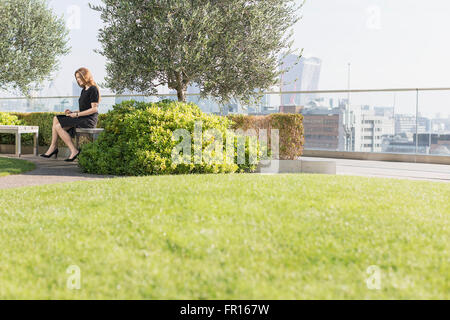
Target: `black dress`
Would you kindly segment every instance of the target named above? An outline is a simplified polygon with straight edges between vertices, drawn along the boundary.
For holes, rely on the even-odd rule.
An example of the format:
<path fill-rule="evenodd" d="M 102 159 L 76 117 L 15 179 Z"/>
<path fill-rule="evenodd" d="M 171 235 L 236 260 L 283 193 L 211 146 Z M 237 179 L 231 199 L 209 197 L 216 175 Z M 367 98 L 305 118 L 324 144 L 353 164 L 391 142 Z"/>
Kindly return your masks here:
<path fill-rule="evenodd" d="M 81 116 L 73 118 L 69 116 L 63 115 L 57 115 L 57 118 L 60 124 L 69 134 L 73 139 L 75 136 L 75 128 L 95 128 L 97 124 L 98 118 L 98 112 L 85 116 Z M 96 86 L 90 86 L 86 91 L 83 87 L 79 100 L 79 111 L 81 112 L 87 110 L 91 108 L 91 103 L 98 103 L 99 99 L 99 94 L 98 90 Z"/>

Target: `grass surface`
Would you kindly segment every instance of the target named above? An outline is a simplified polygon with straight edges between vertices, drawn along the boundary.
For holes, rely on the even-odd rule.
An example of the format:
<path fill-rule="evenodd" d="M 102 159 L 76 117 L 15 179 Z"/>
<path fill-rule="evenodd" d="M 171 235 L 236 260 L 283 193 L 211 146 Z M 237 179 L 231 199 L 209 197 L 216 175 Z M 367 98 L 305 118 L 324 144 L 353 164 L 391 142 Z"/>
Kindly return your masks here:
<path fill-rule="evenodd" d="M 31 162 L 24 160 L 20 159 L 4 158 L 0 157 L 0 177 L 12 174 L 17 174 L 31 170 L 35 168 L 35 165 Z"/>
<path fill-rule="evenodd" d="M 132 299 L 375 299 L 450 298 L 449 240 L 450 184 L 440 183 L 341 176 L 295 175 L 255 175 L 168 176 L 125 178 L 0 190 L 0 298 L 79 299 L 115 298 Z M 377 265 L 381 272 L 381 290 L 369 290 L 366 284 L 367 267 Z M 77 265 L 81 272 L 81 290 L 69 290 L 66 286 L 69 275 L 66 271 L 70 265 Z"/>

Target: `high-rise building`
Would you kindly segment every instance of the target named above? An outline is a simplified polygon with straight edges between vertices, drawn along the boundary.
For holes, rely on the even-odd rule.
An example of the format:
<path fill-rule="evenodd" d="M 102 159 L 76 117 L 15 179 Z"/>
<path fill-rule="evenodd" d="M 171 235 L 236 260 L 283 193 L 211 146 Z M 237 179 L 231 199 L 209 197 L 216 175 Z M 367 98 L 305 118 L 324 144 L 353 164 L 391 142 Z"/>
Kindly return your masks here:
<path fill-rule="evenodd" d="M 284 58 L 282 68 L 286 69 L 290 68 L 290 70 L 282 75 L 280 79 L 281 84 L 280 87 L 280 92 L 293 91 L 314 91 L 318 90 L 321 67 L 321 60 L 314 57 L 307 58 L 301 57 L 300 61 L 296 55 L 288 55 Z M 314 94 L 283 94 L 281 98 L 281 105 L 292 105 L 303 106 L 307 104 L 308 102 L 318 97 Z"/>
<path fill-rule="evenodd" d="M 72 96 L 76 97 L 72 99 L 72 106 L 74 110 L 78 109 L 79 107 L 78 99 L 81 94 L 82 89 L 78 84 L 75 80 L 72 84 Z"/>

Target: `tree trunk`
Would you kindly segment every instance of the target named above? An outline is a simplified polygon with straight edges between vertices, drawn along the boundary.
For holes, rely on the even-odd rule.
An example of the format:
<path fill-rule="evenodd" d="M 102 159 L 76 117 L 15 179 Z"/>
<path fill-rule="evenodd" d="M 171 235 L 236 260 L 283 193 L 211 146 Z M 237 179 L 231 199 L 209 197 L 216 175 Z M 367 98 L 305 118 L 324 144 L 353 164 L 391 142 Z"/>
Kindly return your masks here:
<path fill-rule="evenodd" d="M 178 101 L 181 102 L 186 102 L 186 91 L 188 91 L 184 88 L 182 88 L 178 87 L 177 89 L 177 93 Z"/>
<path fill-rule="evenodd" d="M 182 72 L 177 72 L 175 75 L 176 78 L 177 88 L 176 87 L 178 100 L 180 102 L 186 102 L 187 83 L 186 82 L 183 78 Z"/>

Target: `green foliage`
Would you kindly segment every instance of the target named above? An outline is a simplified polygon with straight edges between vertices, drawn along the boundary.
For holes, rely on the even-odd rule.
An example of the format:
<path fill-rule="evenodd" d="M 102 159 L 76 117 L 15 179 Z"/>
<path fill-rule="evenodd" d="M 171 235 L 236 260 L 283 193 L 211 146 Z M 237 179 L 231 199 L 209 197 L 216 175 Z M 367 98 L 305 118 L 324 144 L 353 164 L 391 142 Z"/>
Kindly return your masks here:
<path fill-rule="evenodd" d="M 22 123 L 17 116 L 6 112 L 0 112 L 0 125 L 21 125 Z"/>
<path fill-rule="evenodd" d="M 51 142 L 52 134 L 53 117 L 57 115 L 63 113 L 51 112 L 35 112 L 31 113 L 17 113 L 20 119 L 22 119 L 25 125 L 35 126 L 39 126 L 39 144 L 43 146 L 49 146 Z M 61 146 L 64 145 L 60 138 L 59 143 Z"/>
<path fill-rule="evenodd" d="M 275 175 L 235 174 L 231 175 L 189 175 L 119 178 L 0 190 L 0 299 L 71 299 L 113 299 L 188 299 L 235 300 L 286 299 L 290 300 L 341 299 L 373 300 L 384 299 L 450 299 L 449 263 L 450 183 L 345 176 L 296 174 Z M 75 264 L 81 268 L 81 290 L 68 290 L 66 268 Z M 381 290 L 369 290 L 367 286 L 367 267 L 378 265 L 381 272 Z M 202 319 L 188 315 L 185 319 Z"/>
<path fill-rule="evenodd" d="M 303 1 L 289 0 L 255 1 L 239 0 L 160 0 L 138 1 L 103 0 L 104 6 L 90 6 L 101 13 L 104 26 L 100 31 L 99 39 L 103 48 L 99 52 L 107 58 L 107 74 L 105 86 L 119 93 L 126 89 L 155 95 L 157 85 L 165 85 L 177 91 L 179 101 L 186 101 L 186 90 L 189 84 L 198 84 L 202 98 L 210 96 L 225 104 L 233 98 L 245 104 L 253 98 L 261 98 L 260 91 L 268 90 L 278 83 L 280 75 L 289 69 L 283 69 L 280 61 L 284 56 L 292 52 L 292 32 L 287 32 L 299 19 L 297 13 Z"/>
<path fill-rule="evenodd" d="M 0 89 L 6 90 L 11 89 L 19 89 L 23 95 L 29 95 L 31 89 L 35 89 L 38 84 L 49 78 L 50 74 L 58 68 L 58 57 L 68 53 L 69 49 L 66 45 L 68 32 L 65 27 L 64 19 L 54 15 L 45 0 L 0 0 Z"/>
<path fill-rule="evenodd" d="M 53 118 L 54 116 L 63 113 L 49 112 L 18 113 L 4 113 L 0 112 L 0 118 L 5 116 L 17 118 L 19 122 L 15 124 L 20 125 L 39 126 L 39 139 L 38 143 L 42 146 L 49 146 L 51 142 Z M 14 136 L 7 134 L 0 134 L 0 144 L 14 144 Z M 25 134 L 21 136 L 23 145 L 33 145 L 33 134 Z M 65 145 L 60 138 L 57 143 L 61 146 Z"/>
<path fill-rule="evenodd" d="M 0 125 L 22 125 L 24 124 L 22 120 L 16 115 L 11 113 L 5 112 L 0 112 Z M 14 144 L 15 142 L 15 136 L 11 134 L 6 134 L 0 133 L 0 144 Z M 31 141 L 29 137 L 24 137 L 23 140 L 30 140 L 29 142 Z"/>
<path fill-rule="evenodd" d="M 101 174 L 130 175 L 173 174 L 202 173 L 230 173 L 238 171 L 252 171 L 256 170 L 256 165 L 247 163 L 240 165 L 236 164 L 236 153 L 233 161 L 226 161 L 226 150 L 223 150 L 223 161 L 209 162 L 205 151 L 216 139 L 207 137 L 206 132 L 210 129 L 217 129 L 223 140 L 222 148 L 225 149 L 226 134 L 232 123 L 227 118 L 203 113 L 195 104 L 188 104 L 167 100 L 157 103 L 147 103 L 131 100 L 115 105 L 102 120 L 102 125 L 105 130 L 94 143 L 84 144 L 79 159 L 79 165 L 85 172 Z M 191 155 L 189 163 L 174 163 L 172 157 L 172 150 L 181 142 L 173 140 L 173 133 L 179 129 L 184 129 L 189 132 L 191 140 Z M 194 131 L 195 123 L 202 121 L 202 129 L 203 135 L 202 144 L 203 156 L 201 160 L 196 156 Z M 246 152 L 247 158 L 251 151 L 257 152 L 251 145 L 246 144 Z M 215 152 L 211 152 L 210 157 L 216 156 Z M 234 138 L 235 146 L 238 140 Z"/>
<path fill-rule="evenodd" d="M 248 130 L 255 129 L 259 135 L 259 129 L 266 129 L 268 133 L 269 146 L 269 154 L 270 152 L 270 145 L 271 129 L 279 129 L 279 158 L 282 160 L 292 160 L 296 159 L 302 155 L 305 140 L 304 136 L 303 115 L 299 114 L 272 114 L 267 116 L 230 115 L 229 117 L 233 122 L 233 128 L 236 129 Z"/>

